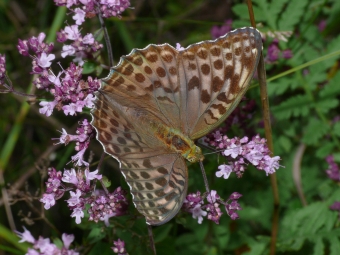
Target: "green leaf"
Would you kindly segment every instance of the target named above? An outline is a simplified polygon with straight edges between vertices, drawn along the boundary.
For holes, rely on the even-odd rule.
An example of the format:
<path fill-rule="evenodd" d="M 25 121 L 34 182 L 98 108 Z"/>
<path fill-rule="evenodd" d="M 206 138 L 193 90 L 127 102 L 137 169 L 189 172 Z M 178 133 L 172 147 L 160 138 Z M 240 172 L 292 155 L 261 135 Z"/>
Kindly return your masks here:
<path fill-rule="evenodd" d="M 324 253 L 324 244 L 322 240 L 322 238 L 318 238 L 315 243 L 314 249 L 313 252 L 314 255 L 323 255 Z"/>
<path fill-rule="evenodd" d="M 159 227 L 158 227 L 154 230 L 154 234 L 155 238 L 154 237 L 155 242 L 160 242 L 164 240 L 169 234 L 169 233 L 173 226 L 172 224 L 166 224 L 164 225 L 163 225 Z"/>
<path fill-rule="evenodd" d="M 285 10 L 279 19 L 278 26 L 279 30 L 287 31 L 292 31 L 294 30 L 294 26 L 299 23 L 301 17 L 305 12 L 306 11 L 305 7 L 308 3 L 310 1 L 306 0 L 300 0 L 298 1 L 289 1 L 289 2 Z"/>
<path fill-rule="evenodd" d="M 340 94 L 340 85 L 339 87 L 340 81 L 340 73 L 338 72 L 328 84 L 324 85 L 324 86 L 320 92 L 319 94 L 320 98 L 333 98 L 337 95 Z"/>
<path fill-rule="evenodd" d="M 106 234 L 105 231 L 102 231 L 102 228 L 98 227 L 96 228 L 92 228 L 88 236 L 88 241 L 89 239 L 90 243 L 95 243 L 104 238 Z"/>
<path fill-rule="evenodd" d="M 305 129 L 302 141 L 308 145 L 316 145 L 323 136 L 328 133 L 328 132 L 330 128 L 328 124 L 323 122 L 318 119 L 314 118 L 311 118 Z"/>
<path fill-rule="evenodd" d="M 310 106 L 311 101 L 307 95 L 297 95 L 291 97 L 277 106 L 272 107 L 272 111 L 276 118 L 280 120 L 290 118 L 291 116 L 298 117 L 303 116 L 307 116 L 309 112 L 311 105 Z"/>
<path fill-rule="evenodd" d="M 340 242 L 338 237 L 334 236 L 331 236 L 329 242 L 330 240 L 330 255 L 338 255 L 340 250 Z"/>
<path fill-rule="evenodd" d="M 331 154 L 335 146 L 336 145 L 332 142 L 328 142 L 324 144 L 321 147 L 316 150 L 315 155 L 315 156 L 319 158 L 324 159 L 326 156 Z"/>
<path fill-rule="evenodd" d="M 333 127 L 333 132 L 336 136 L 340 137 L 340 122 L 336 122 Z"/>
<path fill-rule="evenodd" d="M 339 103 L 337 99 L 333 98 L 334 99 L 329 99 L 319 100 L 317 101 L 315 106 L 317 107 L 320 112 L 324 113 L 328 113 L 329 111 L 330 110 L 338 106 Z"/>

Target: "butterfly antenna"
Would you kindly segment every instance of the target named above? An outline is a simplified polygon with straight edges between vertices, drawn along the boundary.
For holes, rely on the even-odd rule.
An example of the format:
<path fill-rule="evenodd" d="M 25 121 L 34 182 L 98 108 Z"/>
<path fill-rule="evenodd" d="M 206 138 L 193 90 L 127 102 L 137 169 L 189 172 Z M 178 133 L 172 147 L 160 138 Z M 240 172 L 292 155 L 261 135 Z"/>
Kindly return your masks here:
<path fill-rule="evenodd" d="M 150 244 L 150 248 L 152 249 L 154 255 L 157 255 L 154 241 L 152 227 L 151 225 L 148 225 L 148 231 Z"/>

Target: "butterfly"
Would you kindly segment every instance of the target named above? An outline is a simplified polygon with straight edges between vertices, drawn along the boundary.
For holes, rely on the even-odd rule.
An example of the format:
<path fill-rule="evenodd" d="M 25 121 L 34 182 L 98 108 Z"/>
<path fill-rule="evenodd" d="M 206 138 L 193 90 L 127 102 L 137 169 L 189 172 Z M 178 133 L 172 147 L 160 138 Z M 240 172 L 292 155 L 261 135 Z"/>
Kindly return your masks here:
<path fill-rule="evenodd" d="M 188 183 L 188 174 L 186 162 L 198 162 L 204 159 L 201 149 L 193 142 L 210 132 L 223 122 L 236 106 L 246 91 L 259 61 L 262 45 L 261 35 L 256 29 L 248 27 L 234 30 L 215 40 L 203 41 L 189 46 L 183 50 L 177 50 L 168 44 L 156 45 L 152 44 L 143 49 L 134 49 L 128 56 L 122 56 L 118 65 L 112 68 L 108 77 L 102 79 L 102 86 L 96 93 L 95 106 L 92 112 L 92 124 L 97 132 L 97 139 L 103 146 L 105 152 L 120 161 L 120 169 L 130 187 L 135 207 L 144 215 L 149 225 L 160 225 L 166 223 L 175 216 L 181 207 L 186 196 Z"/>

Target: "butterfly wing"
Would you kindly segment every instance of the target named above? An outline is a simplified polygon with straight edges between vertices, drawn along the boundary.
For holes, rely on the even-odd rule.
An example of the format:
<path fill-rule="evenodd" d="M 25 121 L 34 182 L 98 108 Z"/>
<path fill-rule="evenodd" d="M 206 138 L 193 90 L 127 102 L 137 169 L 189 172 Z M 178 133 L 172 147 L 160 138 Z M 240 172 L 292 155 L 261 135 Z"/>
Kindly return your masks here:
<path fill-rule="evenodd" d="M 182 157 L 178 154 L 170 151 L 161 143 L 154 136 L 150 130 L 138 120 L 139 110 L 118 104 L 116 100 L 112 99 L 112 95 L 110 91 L 111 84 L 107 84 L 96 94 L 95 108 L 92 113 L 93 117 L 92 124 L 97 130 L 97 138 L 102 144 L 106 153 L 108 153 L 119 161 L 121 170 L 126 180 L 130 187 L 133 197 L 133 201 L 136 207 L 145 217 L 147 222 L 152 225 L 160 225 L 168 221 L 173 218 L 181 207 L 187 191 L 187 184 L 188 176 L 186 163 Z M 143 116 L 150 114 L 144 111 Z"/>
<path fill-rule="evenodd" d="M 183 133 L 188 134 L 190 138 L 194 140 L 203 136 L 211 131 L 224 121 L 236 106 L 246 91 L 257 66 L 262 48 L 262 41 L 260 33 L 255 28 L 241 28 L 233 31 L 221 37 L 214 41 L 206 41 L 192 45 L 183 51 L 179 52 L 177 65 L 178 71 L 178 79 L 180 91 L 180 101 L 181 129 Z"/>
<path fill-rule="evenodd" d="M 127 107 L 139 109 L 144 109 L 169 127 L 176 128 L 180 128 L 179 105 L 179 91 L 177 79 L 177 73 L 176 62 L 178 51 L 168 44 L 158 45 L 151 45 L 143 49 L 134 49 L 129 55 L 121 57 L 120 61 L 117 66 L 112 68 L 108 77 L 102 80 L 104 84 L 108 84 L 107 93 L 110 93 L 119 104 Z"/>

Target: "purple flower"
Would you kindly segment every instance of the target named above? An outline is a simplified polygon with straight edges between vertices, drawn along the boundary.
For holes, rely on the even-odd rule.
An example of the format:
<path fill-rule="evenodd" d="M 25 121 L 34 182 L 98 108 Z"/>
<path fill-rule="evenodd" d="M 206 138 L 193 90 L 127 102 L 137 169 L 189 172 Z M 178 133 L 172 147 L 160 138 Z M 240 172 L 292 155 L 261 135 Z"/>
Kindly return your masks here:
<path fill-rule="evenodd" d="M 326 20 L 321 20 L 318 25 L 318 29 L 320 32 L 324 31 L 324 30 L 326 27 Z"/>
<path fill-rule="evenodd" d="M 267 53 L 267 57 L 266 57 L 268 61 L 272 63 L 272 62 L 276 62 L 278 60 L 280 51 L 278 45 L 278 40 L 275 40 L 269 45 Z"/>
<path fill-rule="evenodd" d="M 38 65 L 43 68 L 47 68 L 51 66 L 51 61 L 55 59 L 55 56 L 56 55 L 52 54 L 47 55 L 44 51 L 38 59 Z"/>
<path fill-rule="evenodd" d="M 179 51 L 183 51 L 185 48 L 181 46 L 181 44 L 180 43 L 176 43 L 176 50 Z"/>
<path fill-rule="evenodd" d="M 198 223 L 201 224 L 203 220 L 203 217 L 207 215 L 207 212 L 202 210 L 200 204 L 196 204 L 194 208 L 191 210 L 192 216 L 194 219 L 198 219 Z"/>
<path fill-rule="evenodd" d="M 71 198 L 67 200 L 66 200 L 68 204 L 68 206 L 77 206 L 81 201 L 80 196 L 81 198 L 82 192 L 78 189 L 77 188 L 76 192 L 70 191 L 70 194 Z"/>
<path fill-rule="evenodd" d="M 113 252 L 118 254 L 119 255 L 127 255 L 127 252 L 125 248 L 125 243 L 119 239 L 117 241 L 113 241 L 114 246 L 110 248 L 114 251 Z"/>
<path fill-rule="evenodd" d="M 73 183 L 71 184 L 77 185 L 78 183 L 77 174 L 76 176 L 76 171 L 74 169 L 68 170 L 65 169 L 62 179 L 62 181 L 68 183 Z"/>
<path fill-rule="evenodd" d="M 80 33 L 78 29 L 78 25 L 72 25 L 70 26 L 66 26 L 64 30 L 66 35 L 66 38 L 70 40 L 76 40 L 80 37 Z"/>
<path fill-rule="evenodd" d="M 225 22 L 221 27 L 217 26 L 213 26 L 211 29 L 211 35 L 213 39 L 215 39 L 219 37 L 224 35 L 232 30 L 232 19 L 229 19 L 225 21 Z"/>
<path fill-rule="evenodd" d="M 54 108 L 57 104 L 57 102 L 55 101 L 49 102 L 43 101 L 38 104 L 43 107 L 39 109 L 39 113 L 44 114 L 48 117 L 52 114 Z"/>
<path fill-rule="evenodd" d="M 287 50 L 283 50 L 282 53 L 282 57 L 286 59 L 289 59 L 293 57 L 292 51 L 289 49 L 285 49 Z"/>
<path fill-rule="evenodd" d="M 73 46 L 69 45 L 64 45 L 62 49 L 61 55 L 64 59 L 67 56 L 72 56 L 74 55 L 76 50 Z"/>
<path fill-rule="evenodd" d="M 330 206 L 331 211 L 332 210 L 335 210 L 340 211 L 340 202 L 336 201 Z"/>
<path fill-rule="evenodd" d="M 24 230 L 24 231 L 25 232 L 21 233 L 17 231 L 15 231 L 16 233 L 21 239 L 19 242 L 20 243 L 24 242 L 28 242 L 33 244 L 35 241 L 35 240 L 31 233 L 24 227 L 23 226 Z"/>
<path fill-rule="evenodd" d="M 90 164 L 88 163 L 87 162 L 83 160 L 84 154 L 86 150 L 86 148 L 85 148 L 81 150 L 77 153 L 77 154 L 71 157 L 72 161 L 74 162 L 76 166 L 83 166 L 81 165 L 87 166 Z"/>
<path fill-rule="evenodd" d="M 62 236 L 63 243 L 65 248 L 68 249 L 69 249 L 70 245 L 74 240 L 74 236 L 73 234 L 69 234 L 63 233 Z"/>
<path fill-rule="evenodd" d="M 223 174 L 224 179 L 228 179 L 232 171 L 232 167 L 229 165 L 227 165 L 223 164 L 225 165 L 221 165 L 217 168 L 221 170 L 217 172 L 216 173 L 216 177 L 221 177 Z"/>
<path fill-rule="evenodd" d="M 83 213 L 82 208 L 75 208 L 72 213 L 71 216 L 71 217 L 75 217 L 76 218 L 75 222 L 76 220 L 76 224 L 80 224 L 81 222 L 81 218 L 85 217 L 84 216 L 84 211 Z"/>
<path fill-rule="evenodd" d="M 53 193 L 49 194 L 45 194 L 47 193 L 43 194 L 43 196 L 39 201 L 43 203 L 44 203 L 44 207 L 46 210 L 50 209 L 50 207 L 55 205 L 55 195 Z"/>
<path fill-rule="evenodd" d="M 89 183 L 90 183 L 90 180 L 94 180 L 95 179 L 100 180 L 102 179 L 102 175 L 97 175 L 98 171 L 98 169 L 92 172 L 88 172 L 90 171 L 87 169 L 85 170 L 86 182 Z"/>
<path fill-rule="evenodd" d="M 72 18 L 76 21 L 74 22 L 78 25 L 81 25 L 85 20 L 85 18 L 86 12 L 79 8 L 76 8 L 74 11 L 75 15 Z"/>
<path fill-rule="evenodd" d="M 332 155 L 330 155 L 326 157 L 326 161 L 329 165 L 328 166 L 328 170 L 327 168 L 326 172 L 329 178 L 335 181 L 340 181 L 340 175 L 339 166 L 335 163 L 334 158 Z"/>

